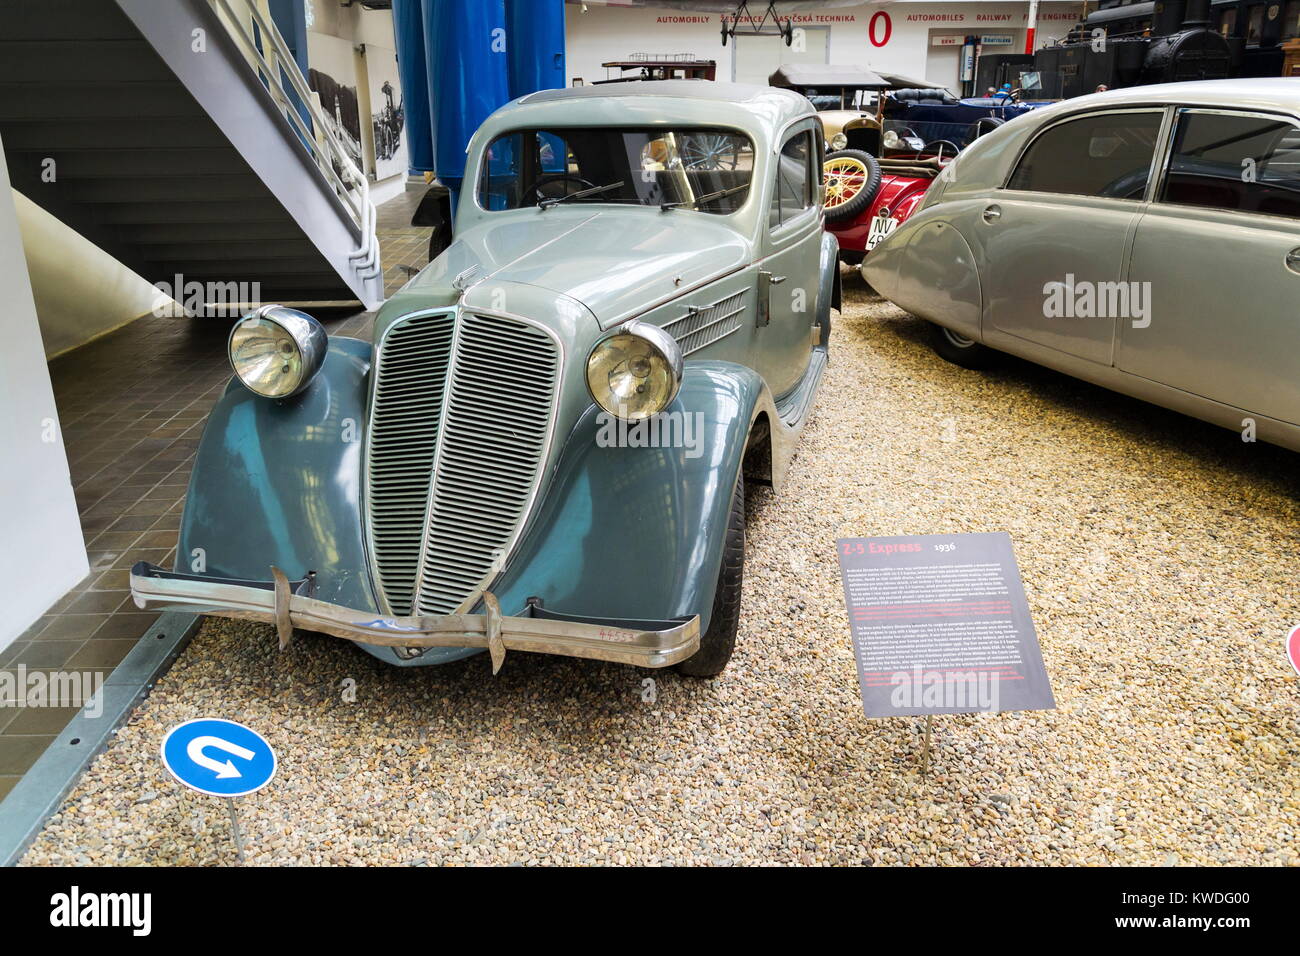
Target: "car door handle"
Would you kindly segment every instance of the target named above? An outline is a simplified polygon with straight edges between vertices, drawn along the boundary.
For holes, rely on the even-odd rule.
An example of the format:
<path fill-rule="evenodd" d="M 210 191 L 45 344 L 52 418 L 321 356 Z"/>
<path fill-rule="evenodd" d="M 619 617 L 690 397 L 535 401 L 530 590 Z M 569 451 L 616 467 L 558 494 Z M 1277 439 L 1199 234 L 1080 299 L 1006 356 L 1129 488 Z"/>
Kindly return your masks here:
<path fill-rule="evenodd" d="M 1300 273 L 1300 246 L 1289 252 L 1285 258 L 1285 263 L 1287 267 L 1294 272 Z"/>
<path fill-rule="evenodd" d="M 1002 212 L 999 205 L 994 204 L 989 206 L 983 211 L 982 216 L 983 220 L 987 223 L 993 223 L 1001 218 Z"/>
<path fill-rule="evenodd" d="M 772 285 L 778 285 L 784 282 L 789 277 L 785 276 L 769 275 L 768 283 Z"/>

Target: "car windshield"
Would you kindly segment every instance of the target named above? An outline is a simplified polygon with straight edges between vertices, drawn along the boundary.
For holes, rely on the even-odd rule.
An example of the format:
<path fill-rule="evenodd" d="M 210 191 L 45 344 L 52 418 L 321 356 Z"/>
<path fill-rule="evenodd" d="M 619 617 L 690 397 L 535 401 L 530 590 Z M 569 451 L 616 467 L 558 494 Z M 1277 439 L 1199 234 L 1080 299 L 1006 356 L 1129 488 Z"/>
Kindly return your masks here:
<path fill-rule="evenodd" d="M 492 211 L 564 204 L 610 203 L 646 205 L 673 205 L 721 215 L 740 209 L 748 196 L 754 161 L 752 141 L 737 132 L 711 128 L 635 129 L 595 127 L 521 130 L 502 135 L 489 143 L 478 186 L 478 204 Z"/>
<path fill-rule="evenodd" d="M 811 101 L 817 111 L 858 110 L 874 108 L 876 94 L 870 90 L 846 88 L 820 88 L 808 87 L 799 91 Z"/>

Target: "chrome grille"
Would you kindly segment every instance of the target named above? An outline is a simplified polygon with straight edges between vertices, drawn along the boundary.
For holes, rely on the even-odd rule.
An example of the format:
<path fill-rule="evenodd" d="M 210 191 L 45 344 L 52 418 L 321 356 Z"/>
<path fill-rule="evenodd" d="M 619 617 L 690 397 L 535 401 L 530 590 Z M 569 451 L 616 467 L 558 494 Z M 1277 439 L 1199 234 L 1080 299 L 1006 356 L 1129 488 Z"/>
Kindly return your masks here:
<path fill-rule="evenodd" d="M 526 518 L 542 469 L 551 427 L 560 363 L 559 349 L 547 333 L 519 319 L 463 314 L 413 318 L 390 330 L 381 347 L 368 467 L 371 493 L 372 535 L 380 584 L 392 613 L 445 614 L 455 612 L 497 570 Z M 426 335 L 426 362 L 411 348 L 395 359 L 394 347 L 405 347 L 412 327 L 425 328 L 431 318 L 456 334 L 437 341 Z M 396 406 L 398 428 L 379 429 L 391 414 L 387 403 L 395 396 L 408 404 Z M 401 495 L 391 507 L 376 494 L 393 485 Z M 424 485 L 417 490 L 417 464 L 423 466 Z M 428 395 L 422 404 L 407 397 L 416 391 Z M 392 466 L 399 477 L 384 474 Z M 405 388 L 393 385 L 401 377 Z"/>
<path fill-rule="evenodd" d="M 415 317 L 393 327 L 383 340 L 377 362 L 367 457 L 368 513 L 377 582 L 394 614 L 409 615 L 421 555 L 420 532 L 424 522 L 455 331 L 455 315 L 445 314 Z"/>
<path fill-rule="evenodd" d="M 664 324 L 663 328 L 677 340 L 684 355 L 688 355 L 716 342 L 740 328 L 744 311 L 744 292 L 740 292 L 702 308 L 693 308 L 685 315 Z"/>
<path fill-rule="evenodd" d="M 466 314 L 462 317 L 432 492 L 417 606 L 421 614 L 451 614 L 498 565 L 525 516 L 542 469 L 551 420 L 559 368 L 558 349 L 550 337 L 539 329 L 514 319 Z"/>

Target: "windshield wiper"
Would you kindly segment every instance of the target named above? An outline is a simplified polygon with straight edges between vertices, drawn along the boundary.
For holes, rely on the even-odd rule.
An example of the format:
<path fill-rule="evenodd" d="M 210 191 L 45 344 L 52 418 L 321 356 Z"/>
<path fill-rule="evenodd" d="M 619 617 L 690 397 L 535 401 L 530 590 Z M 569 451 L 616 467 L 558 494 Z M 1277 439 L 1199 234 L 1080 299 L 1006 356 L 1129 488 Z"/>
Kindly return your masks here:
<path fill-rule="evenodd" d="M 691 199 L 673 202 L 665 202 L 660 204 L 661 211 L 684 206 L 694 206 L 731 195 L 749 188 L 749 182 L 740 185 L 721 190 Z"/>
<path fill-rule="evenodd" d="M 622 187 L 625 181 L 619 181 L 614 183 L 593 187 L 559 197 L 543 199 L 537 203 L 538 208 L 543 209 L 571 200 L 598 194 Z"/>

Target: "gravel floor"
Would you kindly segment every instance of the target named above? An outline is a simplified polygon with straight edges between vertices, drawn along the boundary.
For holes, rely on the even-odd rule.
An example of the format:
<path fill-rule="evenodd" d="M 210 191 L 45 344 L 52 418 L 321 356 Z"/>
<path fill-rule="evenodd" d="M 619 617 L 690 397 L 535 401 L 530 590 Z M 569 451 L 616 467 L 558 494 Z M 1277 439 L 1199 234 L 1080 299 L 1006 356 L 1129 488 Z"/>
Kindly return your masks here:
<path fill-rule="evenodd" d="M 784 497 L 752 493 L 745 607 L 737 655 L 723 677 L 711 683 L 616 666 L 512 654 L 495 680 L 484 656 L 440 668 L 390 670 L 350 646 L 321 638 L 278 655 L 270 628 L 212 620 L 84 777 L 25 857 L 25 864 L 229 863 L 233 858 L 224 806 L 174 785 L 157 760 L 160 736 L 175 723 L 202 715 L 232 716 L 266 733 L 280 755 L 277 781 L 242 802 L 251 863 L 898 863 L 913 864 L 1300 863 L 1300 687 L 1281 654 L 1283 634 L 1299 620 L 1296 456 L 1011 359 L 990 374 L 948 366 L 925 346 L 924 325 L 866 292 L 858 276 L 845 273 L 847 304 L 834 336 L 831 368 Z M 1010 531 L 1060 709 L 1053 712 L 938 718 L 933 775 L 917 774 L 921 721 L 862 717 L 832 540 L 839 535 Z M 658 697 L 645 701 L 645 679 L 654 679 Z"/>

